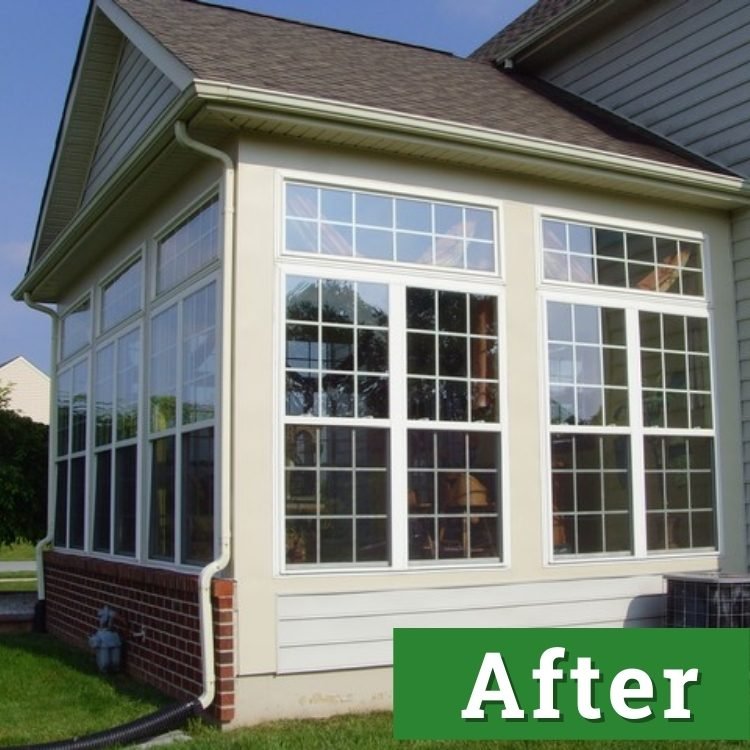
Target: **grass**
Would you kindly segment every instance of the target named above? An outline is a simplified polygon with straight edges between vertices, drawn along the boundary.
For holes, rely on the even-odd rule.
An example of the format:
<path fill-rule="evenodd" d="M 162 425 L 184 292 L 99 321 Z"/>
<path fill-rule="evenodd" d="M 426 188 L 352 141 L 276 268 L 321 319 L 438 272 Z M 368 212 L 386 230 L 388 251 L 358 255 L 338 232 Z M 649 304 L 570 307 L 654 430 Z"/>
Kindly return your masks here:
<path fill-rule="evenodd" d="M 103 677 L 97 672 L 92 654 L 72 649 L 47 635 L 25 634 L 0 637 L 0 746 L 48 742 L 96 732 L 139 718 L 170 702 L 160 694 L 121 675 Z"/>
<path fill-rule="evenodd" d="M 103 677 L 97 673 L 92 654 L 72 649 L 47 635 L 0 636 L 0 746 L 41 743 L 81 736 L 115 726 L 150 713 L 170 701 L 158 693 L 123 676 Z M 389 712 L 362 715 L 350 715 L 321 720 L 280 721 L 225 733 L 195 721 L 189 726 L 191 743 L 177 746 L 192 750 L 350 750 L 556 750 L 750 750 L 749 742 L 603 742 L 395 741 L 392 735 L 392 716 Z"/>
<path fill-rule="evenodd" d="M 326 750 L 352 748 L 359 750 L 594 750 L 649 750 L 737 750 L 750 748 L 750 743 L 693 741 L 689 742 L 596 742 L 570 741 L 566 742 L 530 741 L 417 741 L 395 740 L 392 736 L 392 717 L 390 713 L 378 713 L 359 716 L 343 716 L 325 720 L 291 721 L 276 722 L 222 734 L 215 729 L 196 725 L 190 730 L 193 740 L 187 747 L 191 750 Z"/>
<path fill-rule="evenodd" d="M 0 562 L 7 561 L 31 561 L 35 560 L 35 547 L 32 543 L 18 542 L 12 545 L 0 545 Z"/>
<path fill-rule="evenodd" d="M 33 571 L 0 571 L 0 592 L 33 592 L 37 590 L 37 584 L 36 573 Z"/>

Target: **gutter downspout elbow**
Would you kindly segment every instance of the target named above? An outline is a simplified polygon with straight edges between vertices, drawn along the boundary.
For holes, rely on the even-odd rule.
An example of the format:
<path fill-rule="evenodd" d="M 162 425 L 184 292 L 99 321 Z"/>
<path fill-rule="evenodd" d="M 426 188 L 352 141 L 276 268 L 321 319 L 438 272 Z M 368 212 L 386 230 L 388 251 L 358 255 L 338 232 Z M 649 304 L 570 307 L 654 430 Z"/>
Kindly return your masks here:
<path fill-rule="evenodd" d="M 222 185 L 223 199 L 222 315 L 221 381 L 220 422 L 221 426 L 220 449 L 221 462 L 220 475 L 220 555 L 201 570 L 199 577 L 199 603 L 203 672 L 203 692 L 197 699 L 205 710 L 214 702 L 216 690 L 213 617 L 211 603 L 211 579 L 228 565 L 231 557 L 231 527 L 230 520 L 232 489 L 232 474 L 231 469 L 233 442 L 232 412 L 233 404 L 233 359 L 235 243 L 234 232 L 235 190 L 235 163 L 228 154 L 194 139 L 188 135 L 186 124 L 182 121 L 176 121 L 174 129 L 177 142 L 184 147 L 220 161 L 224 168 Z"/>
<path fill-rule="evenodd" d="M 59 331 L 60 317 L 56 311 L 33 301 L 31 292 L 25 292 L 23 298 L 24 303 L 30 308 L 48 315 L 51 319 L 52 325 L 50 367 L 54 369 L 51 382 L 49 402 L 48 464 L 47 521 L 47 535 L 37 543 L 35 552 L 37 571 L 37 581 L 38 603 L 46 601 L 46 594 L 43 561 L 43 548 L 54 540 L 54 504 L 55 500 L 54 489 L 55 485 L 52 479 L 54 467 L 52 436 L 56 434 L 56 427 L 57 417 L 56 413 L 57 381 L 54 372 Z M 38 619 L 43 620 L 43 615 L 39 618 L 35 617 L 35 629 L 45 629 Z M 39 605 L 43 608 L 44 604 Z"/>

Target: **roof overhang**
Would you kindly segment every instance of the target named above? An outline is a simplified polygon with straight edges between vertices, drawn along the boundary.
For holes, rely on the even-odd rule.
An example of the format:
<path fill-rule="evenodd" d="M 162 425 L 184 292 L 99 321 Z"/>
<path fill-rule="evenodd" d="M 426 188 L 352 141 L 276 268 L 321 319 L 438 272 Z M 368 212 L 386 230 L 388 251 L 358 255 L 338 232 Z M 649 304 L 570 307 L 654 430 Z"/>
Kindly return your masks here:
<path fill-rule="evenodd" d="M 505 171 L 626 194 L 728 211 L 750 205 L 750 187 L 741 178 L 568 144 L 401 113 L 286 93 L 229 85 L 220 82 L 194 81 L 175 101 L 94 198 L 81 209 L 13 292 L 17 300 L 29 292 L 36 301 L 55 302 L 62 291 L 64 277 L 87 264 L 79 247 L 117 213 L 115 209 L 122 197 L 132 211 L 149 206 L 151 167 L 158 162 L 160 171 L 171 168 L 175 174 L 192 166 L 185 150 L 176 145 L 173 131 L 176 120 L 189 121 L 194 133 L 205 140 L 219 146 L 231 133 L 256 132 L 399 155 L 495 171 Z M 65 264 L 66 274 L 55 273 Z"/>

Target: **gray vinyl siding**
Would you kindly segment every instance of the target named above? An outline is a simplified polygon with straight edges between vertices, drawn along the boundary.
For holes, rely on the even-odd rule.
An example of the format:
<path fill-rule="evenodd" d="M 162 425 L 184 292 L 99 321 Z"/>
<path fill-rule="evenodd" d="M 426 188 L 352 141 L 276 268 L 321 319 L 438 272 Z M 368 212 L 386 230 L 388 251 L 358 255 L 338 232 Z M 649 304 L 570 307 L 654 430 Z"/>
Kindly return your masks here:
<path fill-rule="evenodd" d="M 84 204 L 116 169 L 159 116 L 179 93 L 177 87 L 165 76 L 130 42 L 125 42 L 92 164 L 84 196 Z"/>
<path fill-rule="evenodd" d="M 668 0 L 641 5 L 638 11 L 607 32 L 598 34 L 588 43 L 580 44 L 540 72 L 545 79 L 645 127 L 703 156 L 740 173 L 750 175 L 750 7 L 746 0 Z"/>
<path fill-rule="evenodd" d="M 739 354 L 740 364 L 743 457 L 743 478 L 746 513 L 748 548 L 748 560 L 750 560 L 750 210 L 736 213 L 733 223 L 733 242 Z"/>
<path fill-rule="evenodd" d="M 384 666 L 392 665 L 392 630 L 397 627 L 493 627 L 645 627 L 662 625 L 664 612 L 664 582 L 661 576 L 637 577 L 477 586 L 448 587 L 436 589 L 400 589 L 332 594 L 302 594 L 280 595 L 277 600 L 277 672 L 287 673 Z"/>

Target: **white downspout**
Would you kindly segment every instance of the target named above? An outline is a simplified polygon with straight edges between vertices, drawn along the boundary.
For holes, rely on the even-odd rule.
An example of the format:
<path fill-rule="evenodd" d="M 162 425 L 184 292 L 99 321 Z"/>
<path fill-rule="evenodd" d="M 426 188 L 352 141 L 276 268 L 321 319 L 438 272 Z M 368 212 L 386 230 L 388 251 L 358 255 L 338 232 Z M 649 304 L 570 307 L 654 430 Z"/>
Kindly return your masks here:
<path fill-rule="evenodd" d="M 57 397 L 57 380 L 55 368 L 59 330 L 60 317 L 56 311 L 33 301 L 31 293 L 25 292 L 23 299 L 26 306 L 50 316 L 52 325 L 50 366 L 52 371 L 49 404 L 48 461 L 47 535 L 36 544 L 37 588 L 39 601 L 45 601 L 46 595 L 43 561 L 43 550 L 45 546 L 53 541 L 54 535 L 55 506 L 54 453 L 55 443 L 53 439 L 56 435 L 57 421 L 56 401 Z"/>
<path fill-rule="evenodd" d="M 184 121 L 176 121 L 174 130 L 177 142 L 187 148 L 219 160 L 224 165 L 223 182 L 223 249 L 221 391 L 221 424 L 220 513 L 220 555 L 201 570 L 199 578 L 199 603 L 204 689 L 198 699 L 205 710 L 215 699 L 215 681 L 214 632 L 211 602 L 211 579 L 229 564 L 231 552 L 230 545 L 231 527 L 230 518 L 232 490 L 231 466 L 233 442 L 233 418 L 232 414 L 233 398 L 234 267 L 235 261 L 234 222 L 235 192 L 235 168 L 233 160 L 224 152 L 195 140 L 187 134 L 187 129 Z"/>

